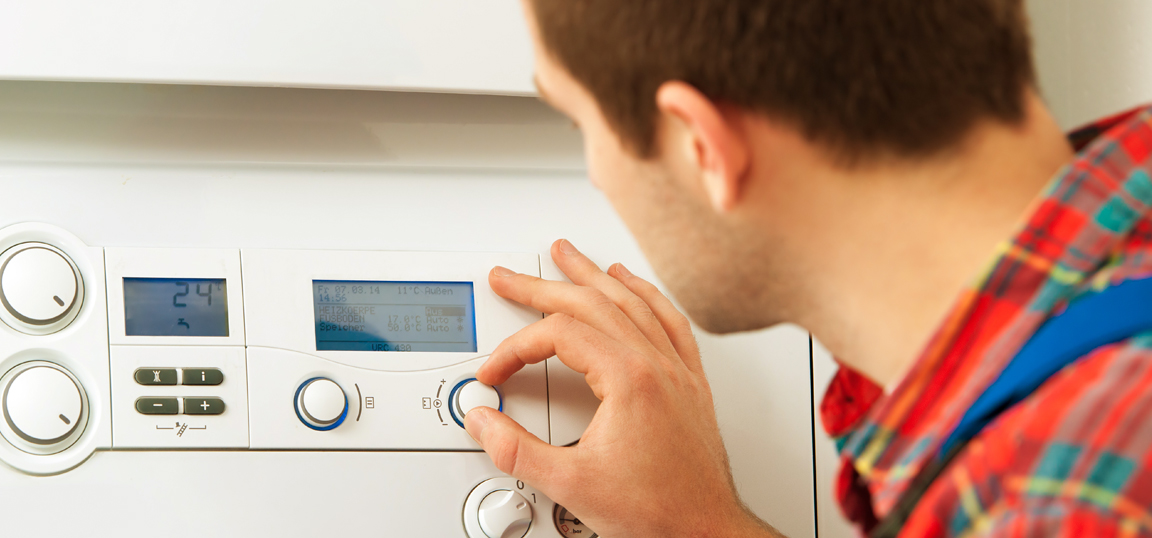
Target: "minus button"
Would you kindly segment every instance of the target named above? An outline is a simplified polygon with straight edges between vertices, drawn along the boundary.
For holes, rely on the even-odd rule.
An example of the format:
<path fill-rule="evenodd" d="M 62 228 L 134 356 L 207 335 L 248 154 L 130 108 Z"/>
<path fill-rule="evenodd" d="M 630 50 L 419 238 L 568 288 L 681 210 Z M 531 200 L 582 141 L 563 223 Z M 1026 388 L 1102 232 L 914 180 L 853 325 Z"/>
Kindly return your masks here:
<path fill-rule="evenodd" d="M 177 398 L 142 397 L 136 400 L 135 407 L 139 413 L 147 415 L 175 415 L 179 413 L 179 403 Z"/>

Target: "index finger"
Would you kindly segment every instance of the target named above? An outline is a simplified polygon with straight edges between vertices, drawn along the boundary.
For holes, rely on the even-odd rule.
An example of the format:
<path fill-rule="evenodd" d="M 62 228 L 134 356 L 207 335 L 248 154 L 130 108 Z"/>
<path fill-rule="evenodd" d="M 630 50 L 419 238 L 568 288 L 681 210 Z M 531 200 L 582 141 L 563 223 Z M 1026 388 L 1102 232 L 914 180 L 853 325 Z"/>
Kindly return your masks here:
<path fill-rule="evenodd" d="M 575 371 L 585 375 L 585 379 L 597 397 L 602 400 L 611 390 L 609 380 L 613 373 L 622 369 L 611 367 L 624 362 L 631 363 L 635 358 L 632 350 L 578 320 L 564 314 L 555 314 L 526 327 L 502 342 L 476 372 L 476 377 L 480 382 L 490 385 L 500 385 L 526 365 L 539 363 L 553 356 Z"/>

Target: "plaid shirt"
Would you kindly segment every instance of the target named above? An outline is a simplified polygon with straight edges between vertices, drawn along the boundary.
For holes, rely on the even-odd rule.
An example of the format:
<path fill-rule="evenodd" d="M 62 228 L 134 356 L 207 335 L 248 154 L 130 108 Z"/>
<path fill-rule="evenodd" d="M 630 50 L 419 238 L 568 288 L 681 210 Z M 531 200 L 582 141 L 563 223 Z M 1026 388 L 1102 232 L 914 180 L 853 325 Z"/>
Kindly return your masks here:
<path fill-rule="evenodd" d="M 1152 274 L 1152 108 L 1117 115 L 1070 135 L 1080 155 L 1057 175 L 1018 234 L 1002 246 L 988 268 L 962 296 L 901 384 L 889 396 L 855 372 L 841 368 L 820 407 L 825 428 L 840 442 L 843 464 L 836 491 L 846 515 L 866 530 L 893 507 L 913 477 L 925 465 L 971 404 L 996 377 L 1043 322 L 1075 299 L 1127 280 Z M 1152 536 L 1152 333 L 1094 351 L 1052 377 L 1031 396 L 993 421 L 951 464 L 925 494 L 903 529 L 902 536 Z"/>

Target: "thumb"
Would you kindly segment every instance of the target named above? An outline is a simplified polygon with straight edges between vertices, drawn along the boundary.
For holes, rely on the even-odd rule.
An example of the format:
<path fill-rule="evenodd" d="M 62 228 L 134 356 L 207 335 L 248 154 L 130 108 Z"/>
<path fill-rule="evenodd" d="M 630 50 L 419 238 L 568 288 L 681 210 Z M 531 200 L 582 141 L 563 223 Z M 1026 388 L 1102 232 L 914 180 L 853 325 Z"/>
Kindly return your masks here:
<path fill-rule="evenodd" d="M 467 413 L 464 421 L 466 430 L 488 454 L 498 469 L 503 472 L 543 490 L 547 490 L 559 476 L 553 476 L 558 470 L 569 468 L 565 463 L 569 456 L 563 448 L 554 447 L 538 438 L 506 415 L 488 407 L 477 407 Z"/>

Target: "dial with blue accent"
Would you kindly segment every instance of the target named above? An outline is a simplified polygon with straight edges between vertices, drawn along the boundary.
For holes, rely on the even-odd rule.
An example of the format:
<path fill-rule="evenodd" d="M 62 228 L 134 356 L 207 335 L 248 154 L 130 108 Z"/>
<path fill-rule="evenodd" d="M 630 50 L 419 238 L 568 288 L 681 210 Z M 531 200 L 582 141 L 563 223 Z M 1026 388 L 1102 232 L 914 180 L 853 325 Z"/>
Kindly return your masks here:
<path fill-rule="evenodd" d="M 468 412 L 477 407 L 489 407 L 502 412 L 503 408 L 502 396 L 496 388 L 482 383 L 474 378 L 470 378 L 459 382 L 452 390 L 449 396 L 449 410 L 455 422 L 462 428 L 464 418 Z"/>
<path fill-rule="evenodd" d="M 332 430 L 341 425 L 348 415 L 348 399 L 340 385 L 330 379 L 319 377 L 306 380 L 296 391 L 295 404 L 296 414 L 303 424 L 314 430 L 321 431 L 327 431 Z"/>

